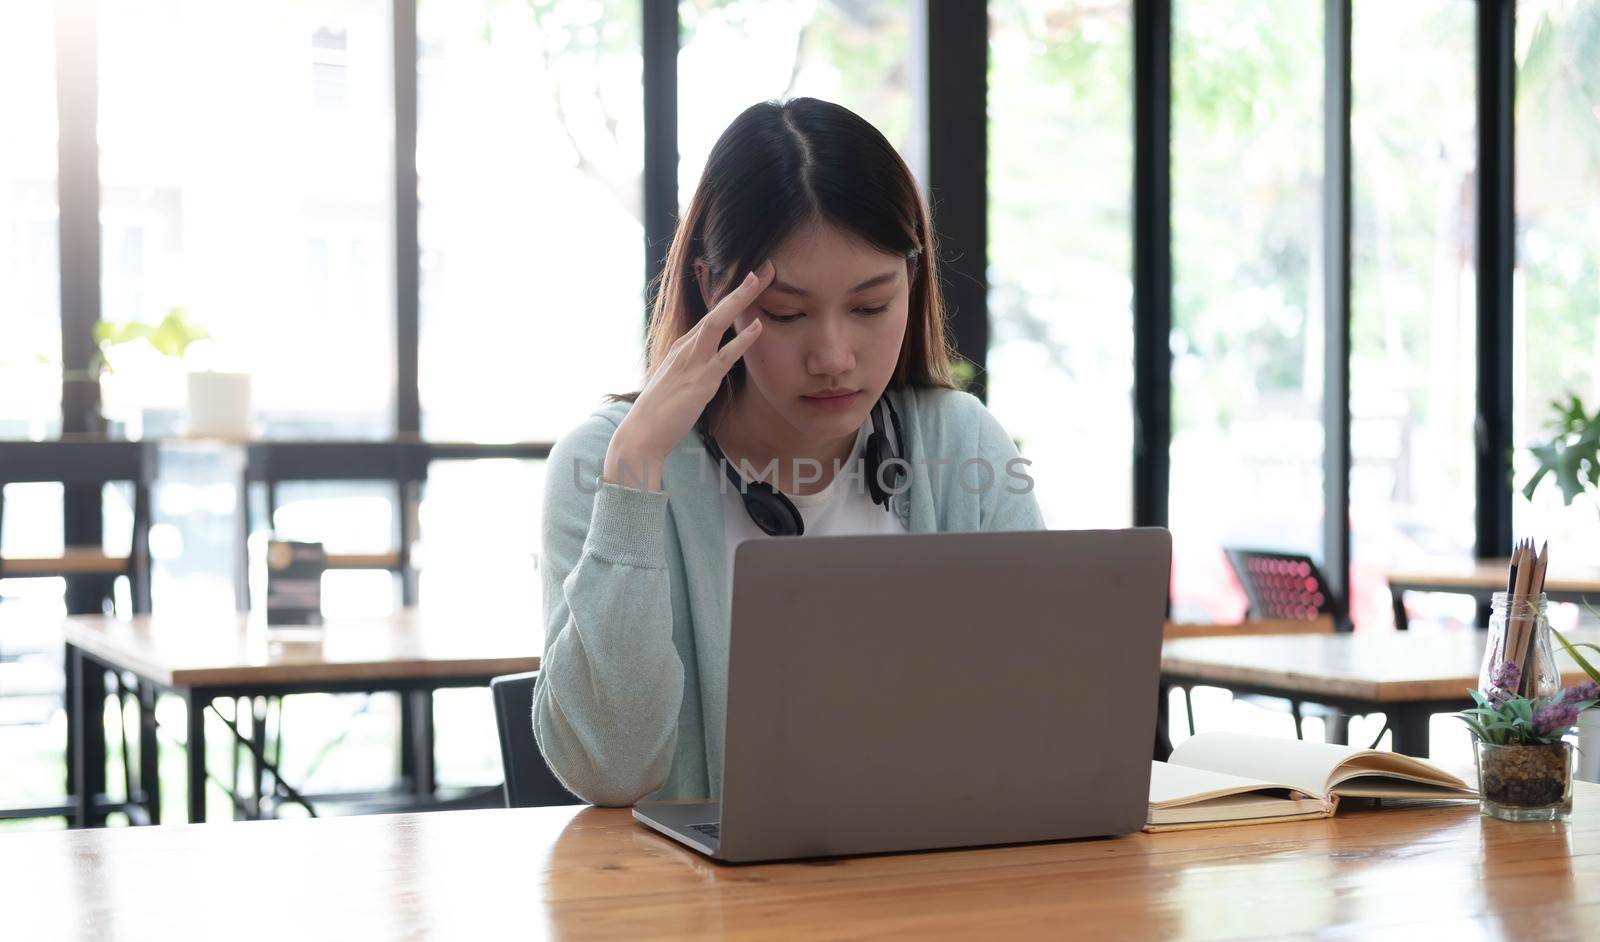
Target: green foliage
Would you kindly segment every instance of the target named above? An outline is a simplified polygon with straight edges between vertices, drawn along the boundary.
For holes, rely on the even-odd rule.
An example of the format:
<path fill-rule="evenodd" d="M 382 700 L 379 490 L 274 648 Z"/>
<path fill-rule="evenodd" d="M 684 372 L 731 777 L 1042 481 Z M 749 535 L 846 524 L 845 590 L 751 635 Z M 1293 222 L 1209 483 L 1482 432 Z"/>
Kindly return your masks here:
<path fill-rule="evenodd" d="M 1551 632 L 1566 652 L 1585 672 L 1595 683 L 1600 684 L 1600 672 L 1576 649 L 1583 648 L 1588 648 L 1600 653 L 1600 646 L 1590 643 L 1572 643 L 1558 630 L 1551 628 Z M 1585 606 L 1591 614 L 1600 617 L 1600 616 L 1586 601 Z"/>
<path fill-rule="evenodd" d="M 1538 463 L 1537 469 L 1523 489 L 1524 496 L 1530 499 L 1547 474 L 1553 476 L 1562 493 L 1564 503 L 1570 505 L 1575 498 L 1587 489 L 1600 495 L 1600 408 L 1591 416 L 1578 396 L 1574 395 L 1565 403 L 1558 401 L 1552 403 L 1555 413 L 1552 439 L 1547 443 L 1531 447 L 1529 451 Z"/>
<path fill-rule="evenodd" d="M 1535 700 L 1524 698 L 1494 699 L 1477 690 L 1468 690 L 1477 706 L 1456 714 L 1468 727 L 1478 740 L 1495 745 L 1531 745 L 1556 743 L 1572 732 L 1573 723 L 1559 723 L 1541 730 L 1534 716 L 1545 709 L 1559 705 L 1567 691 L 1563 691 L 1552 697 Z M 1573 718 L 1583 710 L 1593 706 L 1596 700 L 1575 701 L 1569 709 Z"/>
<path fill-rule="evenodd" d="M 105 354 L 109 348 L 145 339 L 159 354 L 180 359 L 192 343 L 211 337 L 203 327 L 187 319 L 187 308 L 175 307 L 156 325 L 133 321 L 118 322 L 102 321 L 95 324 L 94 337 L 99 349 L 102 363 L 109 372 L 110 366 Z"/>

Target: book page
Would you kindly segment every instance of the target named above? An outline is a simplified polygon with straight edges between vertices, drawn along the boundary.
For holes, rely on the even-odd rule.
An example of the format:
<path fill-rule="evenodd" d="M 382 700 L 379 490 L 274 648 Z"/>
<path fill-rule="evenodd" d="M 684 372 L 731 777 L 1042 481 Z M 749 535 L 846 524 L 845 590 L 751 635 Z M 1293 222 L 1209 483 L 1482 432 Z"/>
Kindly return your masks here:
<path fill-rule="evenodd" d="M 1170 763 L 1282 784 L 1318 798 L 1326 799 L 1335 770 L 1345 761 L 1363 750 L 1357 748 L 1319 742 L 1281 739 L 1223 732 L 1197 734 L 1179 745 L 1168 759 Z"/>
<path fill-rule="evenodd" d="M 1437 785 L 1443 793 L 1471 792 L 1471 787 L 1464 781 L 1420 759 L 1351 746 L 1220 732 L 1196 735 L 1175 749 L 1168 762 L 1283 784 L 1325 800 L 1333 791 L 1346 792 L 1339 784 L 1359 779 L 1363 796 L 1381 797 L 1386 787 L 1399 784 L 1394 780 Z M 1417 797 L 1416 789 L 1398 789 L 1407 797 Z"/>
<path fill-rule="evenodd" d="M 1462 779 L 1422 760 L 1395 753 L 1361 750 L 1342 763 L 1330 780 L 1330 790 L 1343 794 L 1370 797 L 1423 797 L 1429 794 L 1449 795 L 1455 793 L 1475 794 L 1473 787 Z"/>
<path fill-rule="evenodd" d="M 1280 799 L 1286 798 L 1290 789 L 1284 786 L 1224 773 L 1157 761 L 1152 761 L 1149 804 L 1154 808 L 1166 808 L 1201 802 L 1225 796 L 1256 792 L 1273 793 Z"/>
<path fill-rule="evenodd" d="M 1424 783 L 1388 778 L 1373 778 L 1364 776 L 1335 786 L 1334 793 L 1343 798 L 1373 798 L 1397 800 L 1405 799 L 1436 800 L 1443 798 L 1472 799 L 1477 795 L 1472 787 L 1454 788 L 1432 783 Z"/>

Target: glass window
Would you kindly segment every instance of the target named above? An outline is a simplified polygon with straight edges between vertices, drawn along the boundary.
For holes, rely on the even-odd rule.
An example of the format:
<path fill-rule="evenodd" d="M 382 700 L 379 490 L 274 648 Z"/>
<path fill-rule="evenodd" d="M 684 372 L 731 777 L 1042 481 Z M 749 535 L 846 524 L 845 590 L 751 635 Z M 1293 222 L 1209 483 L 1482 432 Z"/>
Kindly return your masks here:
<path fill-rule="evenodd" d="M 419 5 L 418 146 L 421 262 L 420 383 L 424 433 L 433 440 L 554 440 L 599 407 L 605 394 L 639 388 L 645 323 L 642 185 L 643 145 L 641 14 L 638 0 L 562 1 L 483 5 L 425 0 Z"/>
<path fill-rule="evenodd" d="M 991 334 L 988 356 L 989 407 L 1021 445 L 1047 525 L 1060 528 L 1117 527 L 1131 523 L 1133 340 L 1131 305 L 1131 7 L 1127 3 L 1007 1 L 990 4 L 989 109 L 989 299 Z"/>
<path fill-rule="evenodd" d="M 57 105 L 55 91 L 55 5 L 47 0 L 25 0 L 0 6 L 0 87 L 11 90 L 0 98 L 0 240 L 0 390 L 0 439 L 45 439 L 60 432 L 60 337 L 57 253 Z"/>
<path fill-rule="evenodd" d="M 537 573 L 541 527 L 541 500 L 547 464 L 541 460 L 481 459 L 468 461 L 436 461 L 431 464 L 418 517 L 421 545 L 419 603 L 424 606 L 440 604 L 457 613 L 481 606 L 486 614 L 510 596 L 537 606 L 541 591 Z"/>
<path fill-rule="evenodd" d="M 1517 270 L 1514 285 L 1515 438 L 1519 489 L 1536 466 L 1524 449 L 1553 439 L 1554 402 L 1579 397 L 1590 415 L 1600 404 L 1600 191 L 1600 0 L 1526 0 L 1518 5 L 1516 147 Z M 1600 496 L 1592 492 L 1565 506 L 1555 482 L 1542 483 L 1530 504 L 1518 494 L 1513 498 L 1517 533 L 1537 536 L 1559 547 L 1556 563 L 1600 565 Z"/>
<path fill-rule="evenodd" d="M 392 433 L 394 375 L 391 20 L 385 0 L 256 4 L 140 0 L 99 6 L 99 139 L 101 150 L 103 316 L 107 321 L 157 323 L 178 307 L 215 339 L 201 365 L 252 372 L 254 405 L 266 434 L 287 437 L 385 437 Z M 125 351 L 106 396 L 106 409 L 132 435 L 170 432 L 186 395 L 183 365 L 137 347 Z"/>
<path fill-rule="evenodd" d="M 1471 557 L 1474 541 L 1474 418 L 1476 410 L 1475 219 L 1476 116 L 1475 103 L 1475 5 L 1467 0 L 1429 0 L 1400 4 L 1362 0 L 1354 6 L 1352 128 L 1353 172 L 1351 401 L 1353 466 L 1350 484 L 1353 550 L 1352 615 L 1359 629 L 1393 624 L 1385 570 Z M 1437 613 L 1472 619 L 1471 600 L 1442 595 L 1409 599 L 1414 609 L 1437 604 Z"/>
<path fill-rule="evenodd" d="M 679 203 L 686 206 L 717 138 L 738 114 L 758 101 L 806 96 L 837 102 L 872 122 L 904 156 L 915 132 L 907 80 L 910 54 L 909 0 L 868 3 L 827 3 L 816 0 L 684 0 L 679 5 L 682 41 L 679 56 Z"/>
<path fill-rule="evenodd" d="M 1234 621 L 1246 615 L 1246 598 L 1226 563 L 1225 546 L 1321 555 L 1324 351 L 1322 203 L 1323 5 L 1311 0 L 1271 3 L 1248 0 L 1185 0 L 1174 6 L 1172 188 L 1174 291 L 1173 429 L 1169 515 L 1174 542 L 1173 603 L 1175 619 Z"/>

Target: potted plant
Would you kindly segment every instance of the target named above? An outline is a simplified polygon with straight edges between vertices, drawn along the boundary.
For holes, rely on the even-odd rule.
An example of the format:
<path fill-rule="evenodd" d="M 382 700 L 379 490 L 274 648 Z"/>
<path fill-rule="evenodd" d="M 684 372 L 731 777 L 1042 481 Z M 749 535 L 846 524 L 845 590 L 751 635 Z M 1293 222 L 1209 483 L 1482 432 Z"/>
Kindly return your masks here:
<path fill-rule="evenodd" d="M 1531 699 L 1516 694 L 1521 671 L 1514 660 L 1500 661 L 1491 671 L 1488 690 L 1469 690 L 1477 706 L 1457 714 L 1473 734 L 1479 780 L 1480 808 L 1484 814 L 1508 821 L 1554 820 L 1566 817 L 1571 811 L 1571 745 L 1563 739 L 1572 732 L 1580 713 L 1600 701 L 1600 679 L 1557 690 L 1553 695 Z"/>
<path fill-rule="evenodd" d="M 173 308 L 157 325 L 136 321 L 100 321 L 94 326 L 95 354 L 89 370 L 99 383 L 101 413 L 111 423 L 120 425 L 129 438 L 138 438 L 171 432 L 179 417 L 183 396 L 183 359 L 191 345 L 210 336 L 206 330 L 189 320 L 183 308 Z"/>
<path fill-rule="evenodd" d="M 183 394 L 186 433 L 192 436 L 247 437 L 250 433 L 250 376 L 244 373 L 197 369 L 192 351 L 211 337 L 207 330 L 189 319 L 185 307 L 174 308 L 156 325 L 137 322 L 99 322 L 95 328 L 104 412 L 108 417 L 133 414 L 136 408 L 148 409 L 154 401 L 176 402 L 179 398 L 176 376 L 183 375 Z M 143 374 L 124 387 L 121 373 Z"/>

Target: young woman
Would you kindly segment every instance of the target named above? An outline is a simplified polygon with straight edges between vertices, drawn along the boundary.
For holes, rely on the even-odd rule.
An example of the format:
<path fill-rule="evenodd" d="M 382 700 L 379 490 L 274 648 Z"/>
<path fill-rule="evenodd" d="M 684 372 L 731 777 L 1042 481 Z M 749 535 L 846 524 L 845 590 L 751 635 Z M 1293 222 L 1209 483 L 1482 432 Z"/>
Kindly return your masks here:
<path fill-rule="evenodd" d="M 546 644 L 532 713 L 536 739 L 555 774 L 574 794 L 597 805 L 628 805 L 644 798 L 711 798 L 720 795 L 733 550 L 744 539 L 792 535 L 1043 529 L 1031 481 L 1010 437 L 978 399 L 953 387 L 930 217 L 909 169 L 876 128 L 841 106 L 805 98 L 752 106 L 718 140 L 672 244 L 651 317 L 645 387 L 608 403 L 556 443 L 548 465 L 541 541 Z"/>

